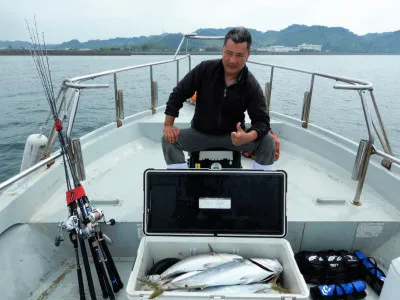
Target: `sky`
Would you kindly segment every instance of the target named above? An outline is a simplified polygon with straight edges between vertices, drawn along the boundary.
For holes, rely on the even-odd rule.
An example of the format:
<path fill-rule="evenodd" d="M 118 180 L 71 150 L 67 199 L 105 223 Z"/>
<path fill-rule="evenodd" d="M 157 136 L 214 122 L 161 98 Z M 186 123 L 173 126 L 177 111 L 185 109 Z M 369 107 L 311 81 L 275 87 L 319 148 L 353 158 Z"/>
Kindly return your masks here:
<path fill-rule="evenodd" d="M 25 18 L 32 27 L 35 15 L 39 32 L 44 32 L 46 43 L 60 43 L 74 39 L 84 42 L 93 39 L 107 39 L 115 37 L 129 37 L 155 35 L 163 33 L 185 33 L 192 32 L 200 28 L 223 28 L 235 26 L 243 26 L 264 32 L 268 30 L 281 30 L 293 24 L 314 25 L 320 25 L 332 27 L 344 27 L 359 35 L 369 33 L 395 31 L 400 29 L 399 15 L 400 11 L 400 1 L 396 0 L 260 0 L 146 0 L 63 0 L 0 0 L 0 40 L 14 40 L 30 41 Z"/>

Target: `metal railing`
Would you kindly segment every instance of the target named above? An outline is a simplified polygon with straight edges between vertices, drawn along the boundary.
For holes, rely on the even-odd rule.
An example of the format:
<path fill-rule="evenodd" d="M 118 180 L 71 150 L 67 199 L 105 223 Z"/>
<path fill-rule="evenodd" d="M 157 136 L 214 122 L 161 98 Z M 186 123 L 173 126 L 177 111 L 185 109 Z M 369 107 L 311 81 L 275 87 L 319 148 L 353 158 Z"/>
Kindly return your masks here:
<path fill-rule="evenodd" d="M 109 88 L 109 84 L 84 84 L 83 82 L 112 75 L 114 83 L 114 92 L 116 115 L 116 121 L 117 127 L 122 126 L 122 119 L 124 118 L 123 103 L 123 94 L 122 90 L 118 90 L 118 79 L 117 74 L 138 69 L 149 68 L 151 97 L 151 108 L 152 114 L 155 114 L 158 100 L 158 86 L 157 82 L 153 80 L 153 66 L 162 65 L 172 63 L 176 63 L 176 78 L 178 83 L 180 75 L 179 61 L 187 58 L 189 72 L 191 69 L 191 55 L 187 54 L 177 58 L 177 55 L 185 39 L 198 39 L 209 40 L 222 39 L 225 37 L 219 36 L 199 36 L 195 33 L 184 34 L 173 59 L 165 60 L 156 62 L 137 65 L 80 76 L 64 80 L 60 89 L 56 97 L 56 103 L 59 104 L 57 111 L 60 116 L 61 109 L 64 105 L 68 106 L 72 105 L 67 131 L 66 138 L 70 145 L 72 142 L 71 137 L 81 93 L 83 89 Z M 57 133 L 53 126 L 44 151 L 43 160 L 26 170 L 1 183 L 0 184 L 0 192 L 11 185 L 49 163 L 54 161 L 61 156 L 60 152 L 51 157 L 49 157 L 55 142 Z M 72 91 L 71 95 L 67 100 L 67 92 Z"/>
<path fill-rule="evenodd" d="M 79 102 L 80 96 L 83 89 L 102 88 L 107 88 L 109 84 L 84 84 L 83 82 L 97 78 L 108 76 L 113 76 L 114 82 L 116 113 L 116 119 L 117 127 L 122 126 L 123 113 L 122 90 L 118 90 L 118 81 L 117 74 L 133 70 L 147 68 L 149 68 L 151 93 L 151 109 L 153 114 L 156 114 L 157 101 L 158 97 L 157 90 L 157 82 L 153 80 L 153 66 L 174 63 L 175 63 L 179 66 L 179 61 L 188 58 L 189 72 L 191 69 L 191 56 L 188 54 L 177 58 L 161 61 L 151 63 L 143 64 L 86 75 L 64 80 L 57 96 L 56 102 L 59 103 L 58 113 L 60 114 L 61 108 L 66 102 L 71 102 L 72 104 L 66 135 L 67 143 L 72 143 L 71 137 Z M 51 152 L 55 142 L 57 133 L 53 127 L 44 151 L 44 156 L 43 160 L 26 170 L 1 183 L 0 184 L 0 192 L 11 185 L 42 167 L 51 163 L 61 156 L 61 151 L 50 157 Z M 179 67 L 177 68 L 177 81 L 180 78 Z M 67 99 L 66 95 L 68 91 L 72 91 L 71 96 Z M 67 104 L 69 107 L 70 103 Z"/>
<path fill-rule="evenodd" d="M 58 152 L 52 156 L 45 159 L 39 162 L 33 166 L 25 170 L 0 184 L 0 191 L 1 191 L 6 188 L 15 183 L 21 179 L 25 178 L 28 175 L 36 171 L 42 167 L 46 165 L 49 165 L 55 162 L 55 160 L 61 157 L 61 151 Z"/>
<path fill-rule="evenodd" d="M 265 93 L 267 108 L 270 112 L 270 107 L 274 73 L 276 69 L 291 71 L 298 73 L 307 74 L 311 75 L 310 86 L 309 90 L 304 93 L 304 97 L 301 118 L 303 128 L 308 129 L 311 107 L 311 102 L 313 93 L 315 77 L 319 77 L 333 80 L 344 84 L 334 84 L 333 89 L 352 90 L 357 91 L 360 97 L 361 102 L 368 135 L 368 140 L 361 140 L 355 161 L 352 179 L 357 180 L 358 184 L 354 198 L 352 202 L 355 205 L 360 205 L 360 199 L 371 155 L 376 154 L 383 158 L 382 165 L 390 171 L 392 163 L 400 165 L 400 159 L 393 156 L 381 115 L 379 111 L 373 91 L 373 85 L 369 82 L 361 80 L 324 73 L 312 72 L 306 70 L 287 67 L 274 65 L 252 61 L 248 61 L 248 63 L 272 68 L 269 80 L 266 84 Z M 374 123 L 366 100 L 363 94 L 368 91 L 372 102 L 374 111 L 378 120 L 379 127 Z M 375 137 L 374 130 L 385 152 L 379 151 L 374 145 Z M 381 134 L 378 129 L 383 133 Z"/>
<path fill-rule="evenodd" d="M 365 178 L 371 155 L 375 154 L 383 158 L 382 165 L 390 170 L 392 163 L 400 165 L 400 160 L 393 156 L 382 118 L 378 109 L 373 92 L 373 88 L 372 84 L 366 81 L 324 73 L 312 72 L 306 70 L 274 65 L 252 61 L 248 61 L 248 63 L 271 68 L 269 80 L 266 84 L 265 89 L 265 94 L 268 112 L 270 107 L 273 84 L 274 72 L 278 69 L 311 75 L 309 90 L 304 93 L 303 105 L 301 119 L 303 128 L 308 128 L 315 77 L 319 77 L 333 80 L 344 84 L 334 84 L 334 89 L 353 90 L 357 91 L 360 97 L 361 101 L 368 134 L 368 140 L 361 140 L 355 161 L 352 178 L 358 181 L 356 193 L 352 202 L 356 205 L 360 205 L 360 198 Z M 195 34 L 186 34 L 183 37 L 175 54 L 173 59 L 138 65 L 91 74 L 72 78 L 64 81 L 57 97 L 57 104 L 60 99 L 60 110 L 62 105 L 67 101 L 73 102 L 66 136 L 68 141 L 71 142 L 71 134 L 76 114 L 80 96 L 82 90 L 89 88 L 103 88 L 109 86 L 102 84 L 84 84 L 85 81 L 112 75 L 114 83 L 114 91 L 116 114 L 116 121 L 117 127 L 122 126 L 122 119 L 124 118 L 123 105 L 123 91 L 118 89 L 118 79 L 117 74 L 133 70 L 145 68 L 149 68 L 151 99 L 151 111 L 155 115 L 158 99 L 158 86 L 157 82 L 153 80 L 153 66 L 160 65 L 176 62 L 176 78 L 178 83 L 180 76 L 179 61 L 188 57 L 189 71 L 191 70 L 191 56 L 187 54 L 177 58 L 177 55 L 185 39 L 222 39 L 225 37 L 202 37 Z M 49 158 L 49 155 L 54 144 L 56 132 L 52 129 L 45 152 L 45 159 L 39 163 L 25 171 L 0 184 L 0 191 L 28 175 L 61 156 L 61 152 Z M 373 104 L 373 108 L 378 120 L 379 129 L 383 132 L 381 136 L 376 125 L 373 121 L 364 94 L 368 90 Z M 374 134 L 374 130 L 385 152 L 377 150 L 374 144 Z M 65 98 L 68 90 L 74 90 L 68 100 Z"/>

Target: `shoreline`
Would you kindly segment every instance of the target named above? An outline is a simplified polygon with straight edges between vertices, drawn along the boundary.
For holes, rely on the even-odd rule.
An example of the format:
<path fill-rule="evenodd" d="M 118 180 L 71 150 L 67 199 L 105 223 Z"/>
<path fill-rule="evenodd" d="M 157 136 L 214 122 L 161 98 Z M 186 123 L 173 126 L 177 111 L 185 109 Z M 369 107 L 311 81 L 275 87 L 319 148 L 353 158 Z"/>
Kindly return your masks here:
<path fill-rule="evenodd" d="M 174 55 L 175 51 L 122 51 L 115 50 L 111 51 L 91 50 L 48 50 L 47 53 L 48 56 L 121 56 L 144 55 Z M 400 53 L 357 53 L 335 52 L 266 52 L 252 51 L 250 55 L 400 55 Z M 31 56 L 29 50 L 17 49 L 10 50 L 6 49 L 4 50 L 0 50 L 0 56 Z M 222 53 L 219 51 L 213 51 L 203 52 L 197 51 L 199 52 L 191 52 L 190 55 L 219 55 Z M 180 55 L 184 55 L 186 53 L 179 53 Z"/>

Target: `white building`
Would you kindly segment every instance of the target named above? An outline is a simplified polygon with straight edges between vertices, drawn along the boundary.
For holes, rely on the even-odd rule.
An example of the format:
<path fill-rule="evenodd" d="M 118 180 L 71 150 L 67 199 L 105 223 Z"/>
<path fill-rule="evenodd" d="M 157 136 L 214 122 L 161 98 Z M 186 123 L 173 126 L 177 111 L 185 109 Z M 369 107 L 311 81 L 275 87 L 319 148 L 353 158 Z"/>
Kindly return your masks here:
<path fill-rule="evenodd" d="M 301 50 L 306 50 L 321 51 L 322 49 L 322 45 L 307 44 L 303 43 L 304 44 L 298 45 L 298 48 Z"/>
<path fill-rule="evenodd" d="M 289 47 L 278 45 L 276 46 L 272 46 L 264 48 L 260 48 L 256 50 L 260 51 L 275 52 L 277 52 L 284 53 L 300 51 L 299 50 L 297 47 Z"/>
<path fill-rule="evenodd" d="M 303 43 L 304 44 L 299 45 L 296 47 L 291 47 L 279 45 L 270 46 L 265 48 L 261 48 L 255 49 L 259 51 L 264 51 L 276 53 L 281 53 L 298 52 L 302 50 L 308 51 L 310 50 L 315 51 L 319 51 L 319 53 L 322 49 L 322 45 L 307 44 Z"/>

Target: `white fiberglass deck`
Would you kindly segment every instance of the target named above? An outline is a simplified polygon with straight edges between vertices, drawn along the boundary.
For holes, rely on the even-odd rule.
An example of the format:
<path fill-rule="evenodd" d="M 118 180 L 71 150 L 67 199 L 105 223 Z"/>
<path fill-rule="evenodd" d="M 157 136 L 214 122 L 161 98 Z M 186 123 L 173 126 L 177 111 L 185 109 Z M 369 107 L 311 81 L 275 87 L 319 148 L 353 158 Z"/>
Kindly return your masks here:
<path fill-rule="evenodd" d="M 299 126 L 280 119 L 272 120 L 272 127 L 279 135 L 281 142 L 281 158 L 275 163 L 275 168 L 285 170 L 288 176 L 287 213 L 289 229 L 287 237 L 295 253 L 301 250 L 319 250 L 340 247 L 344 249 L 361 248 L 368 254 L 377 258 L 383 268 L 388 268 L 391 259 L 399 256 L 395 247 L 400 239 L 399 230 L 400 213 L 396 202 L 400 180 L 397 173 L 388 173 L 379 166 L 369 166 L 370 182 L 375 183 L 375 190 L 383 186 L 379 194 L 366 183 L 361 196 L 362 207 L 353 206 L 350 201 L 354 198 L 357 182 L 351 179 L 351 165 L 354 161 L 354 145 L 344 144 L 340 145 L 326 139 L 314 131 L 303 129 Z M 104 211 L 107 219 L 115 218 L 119 226 L 104 230 L 115 241 L 110 250 L 116 261 L 122 279 L 125 285 L 133 264 L 139 241 L 143 210 L 143 171 L 148 168 L 165 168 L 161 147 L 161 139 L 164 114 L 160 113 L 153 116 L 148 112 L 124 120 L 124 125 L 117 129 L 114 124 L 102 128 L 81 139 L 87 179 L 82 182 L 90 201 Z M 11 228 L 8 238 L 12 240 L 40 236 L 27 245 L 17 250 L 4 250 L 8 255 L 9 271 L 18 266 L 26 270 L 25 262 L 31 267 L 30 261 L 41 262 L 43 271 L 39 277 L 30 277 L 24 290 L 31 291 L 29 299 L 76 299 L 78 292 L 76 273 L 71 266 L 74 262 L 72 249 L 66 240 L 58 249 L 54 245 L 58 221 L 65 221 L 68 215 L 65 199 L 66 185 L 60 159 L 47 170 L 43 169 L 18 185 L 13 186 L 0 196 L 0 205 L 5 207 L 0 223 L 5 228 L 17 223 L 29 223 Z M 180 128 L 189 126 L 193 108 L 184 108 L 176 123 Z M 327 204 L 317 202 L 318 198 L 346 201 Z M 251 168 L 253 163 L 251 159 L 242 158 L 243 168 Z M 377 299 L 376 294 L 368 289 L 368 300 Z M 128 299 L 123 289 L 116 299 Z M 17 267 L 11 278 L 21 278 Z M 9 245 L 6 235 L 2 245 Z M 32 252 L 39 256 L 31 258 Z M 49 254 L 42 257 L 42 252 Z M 22 254 L 13 255 L 18 251 Z"/>
<path fill-rule="evenodd" d="M 372 221 L 387 222 L 400 220 L 400 212 L 367 185 L 363 189 L 360 208 L 349 203 L 354 198 L 357 182 L 351 179 L 351 173 L 323 157 L 295 144 L 281 136 L 281 154 L 279 159 L 275 164 L 275 168 L 285 170 L 288 175 L 287 213 L 288 221 L 351 221 L 355 222 Z M 146 168 L 165 168 L 161 145 L 162 124 L 164 120 L 164 114 L 160 113 L 153 116 L 143 118 L 138 120 L 136 125 L 141 132 L 136 138 L 86 165 L 86 171 L 87 179 L 82 183 L 90 200 L 103 209 L 109 218 L 116 217 L 120 221 L 132 221 L 136 222 L 142 220 L 143 187 L 143 173 Z M 65 187 L 61 186 L 53 195 L 49 195 L 47 202 L 31 217 L 31 222 L 57 222 L 66 218 L 65 196 Z M 193 109 L 183 109 L 175 124 L 180 127 L 189 126 Z M 242 157 L 242 164 L 244 168 L 251 168 L 253 160 Z M 317 198 L 337 200 L 346 200 L 343 202 L 334 202 L 329 204 L 317 202 Z M 107 203 L 111 200 L 118 201 L 117 205 Z M 279 124 L 277 121 L 272 121 L 272 127 Z"/>

